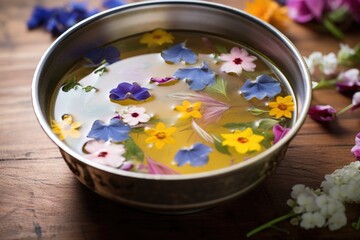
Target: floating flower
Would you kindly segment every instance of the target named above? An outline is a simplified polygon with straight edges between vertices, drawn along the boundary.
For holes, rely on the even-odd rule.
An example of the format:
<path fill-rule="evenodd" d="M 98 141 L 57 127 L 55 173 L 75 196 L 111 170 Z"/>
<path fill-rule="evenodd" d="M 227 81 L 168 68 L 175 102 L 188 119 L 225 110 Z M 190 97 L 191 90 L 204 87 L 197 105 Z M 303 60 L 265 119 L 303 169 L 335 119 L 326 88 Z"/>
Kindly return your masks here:
<path fill-rule="evenodd" d="M 129 138 L 129 133 L 131 129 L 131 128 L 118 118 L 112 118 L 107 126 L 107 124 L 106 124 L 100 120 L 96 120 L 93 124 L 91 129 L 87 137 L 89 138 L 93 138 L 93 139 L 106 141 L 119 142 L 123 141 Z"/>
<path fill-rule="evenodd" d="M 308 113 L 311 118 L 319 122 L 328 122 L 332 121 L 336 119 L 336 111 L 332 106 L 328 105 L 313 105 L 311 106 L 310 107 Z"/>
<path fill-rule="evenodd" d="M 355 68 L 348 70 L 339 74 L 338 79 L 338 80 L 336 83 L 337 90 L 342 93 L 353 93 L 359 90 L 360 88 L 360 77 L 359 70 Z"/>
<path fill-rule="evenodd" d="M 352 147 L 351 151 L 359 162 L 360 160 L 360 133 L 358 133 L 355 138 L 355 146 Z"/>
<path fill-rule="evenodd" d="M 294 103 L 292 100 L 292 96 L 288 95 L 290 96 L 283 97 L 279 96 L 277 97 L 275 102 L 269 102 L 268 106 L 273 109 L 269 112 L 270 117 L 271 116 L 275 116 L 275 118 L 280 118 L 284 116 L 284 117 L 288 118 L 292 118 L 292 113 L 294 110 Z"/>
<path fill-rule="evenodd" d="M 68 137 L 74 138 L 78 138 L 80 137 L 80 133 L 78 129 L 81 127 L 81 123 L 73 121 L 73 117 L 69 114 L 64 114 L 62 117 L 62 121 L 58 123 L 54 120 L 52 120 L 51 125 L 52 131 L 59 136 L 59 139 L 62 140 L 66 139 Z"/>
<path fill-rule="evenodd" d="M 244 154 L 250 151 L 260 151 L 261 149 L 261 145 L 259 144 L 264 138 L 263 136 L 254 134 L 251 128 L 246 128 L 246 129 L 242 131 L 238 130 L 235 130 L 235 132 L 231 134 L 221 134 L 221 136 L 225 139 L 222 143 L 223 146 L 228 146 L 235 147 L 235 149 L 238 153 L 243 154 Z"/>
<path fill-rule="evenodd" d="M 106 46 L 108 47 L 103 47 L 97 48 L 93 50 L 84 56 L 87 61 L 90 62 L 90 66 L 98 66 L 104 63 L 104 61 L 109 64 L 111 64 L 119 60 L 120 56 L 120 52 L 116 47 L 112 46 Z"/>
<path fill-rule="evenodd" d="M 91 140 L 86 143 L 83 147 L 83 149 L 86 155 L 85 156 L 90 159 L 101 164 L 102 164 L 116 168 L 120 168 L 124 165 L 125 161 L 125 157 L 122 155 L 125 153 L 125 149 L 123 145 L 121 144 L 113 144 L 115 143 L 101 141 Z"/>
<path fill-rule="evenodd" d="M 163 148 L 165 144 L 175 144 L 175 140 L 173 139 L 172 134 L 174 134 L 176 130 L 176 127 L 174 127 L 166 128 L 165 124 L 161 122 L 159 122 L 156 126 L 155 128 L 145 128 L 145 133 L 150 136 L 145 139 L 146 143 L 155 143 L 155 147 L 159 149 Z"/>
<path fill-rule="evenodd" d="M 275 144 L 285 136 L 291 129 L 289 128 L 285 128 L 278 124 L 276 124 L 273 126 L 273 130 L 274 138 L 273 144 Z"/>
<path fill-rule="evenodd" d="M 179 105 L 174 108 L 174 110 L 180 112 L 181 114 L 180 119 L 199 118 L 203 117 L 202 116 L 201 112 L 200 114 L 200 110 L 202 103 L 200 102 L 191 103 L 188 101 L 184 100 L 182 103 L 182 105 Z"/>
<path fill-rule="evenodd" d="M 202 116 L 201 120 L 202 120 L 204 124 L 208 124 L 217 122 L 221 117 L 225 111 L 227 111 L 230 107 L 228 104 L 224 103 L 213 98 L 203 94 L 191 93 L 174 93 L 167 96 L 170 98 L 178 101 L 182 100 L 199 101 L 202 103 L 201 109 L 202 107 Z"/>
<path fill-rule="evenodd" d="M 209 153 L 213 151 L 210 147 L 201 143 L 195 143 L 191 148 L 187 149 L 182 149 L 177 152 L 174 159 L 178 166 L 182 166 L 187 163 L 190 163 L 191 166 L 202 166 L 208 163 L 209 157 Z"/>
<path fill-rule="evenodd" d="M 203 90 L 206 86 L 210 85 L 215 83 L 215 75 L 211 70 L 206 63 L 207 62 L 203 62 L 202 66 L 198 67 L 188 68 L 178 69 L 174 74 L 174 76 L 178 78 L 178 79 L 185 80 L 191 89 L 195 91 Z"/>
<path fill-rule="evenodd" d="M 126 123 L 131 126 L 134 126 L 140 123 L 145 123 L 149 121 L 151 117 L 150 115 L 145 113 L 146 109 L 142 107 L 131 106 L 125 109 L 121 115 L 121 118 L 124 123 Z"/>
<path fill-rule="evenodd" d="M 248 54 L 247 50 L 242 48 L 240 49 L 237 47 L 233 47 L 231 50 L 230 54 L 226 54 L 222 53 L 219 57 L 219 60 L 224 61 L 224 62 L 221 67 L 221 71 L 223 71 L 227 73 L 235 73 L 239 75 L 241 74 L 242 70 L 249 71 L 254 71 L 256 65 L 253 63 L 257 58 Z"/>
<path fill-rule="evenodd" d="M 148 173 L 153 174 L 170 175 L 179 174 L 179 173 L 172 169 L 168 167 L 163 164 L 159 163 L 147 156 L 146 155 L 146 159 L 147 165 Z"/>
<path fill-rule="evenodd" d="M 245 3 L 245 11 L 271 24 L 278 26 L 285 26 L 288 21 L 289 23 L 289 18 L 287 14 L 287 7 L 281 6 L 275 1 L 273 0 L 253 0 L 255 1 Z"/>
<path fill-rule="evenodd" d="M 161 55 L 165 61 L 173 63 L 178 63 L 182 61 L 183 61 L 189 64 L 193 64 L 197 62 L 197 55 L 190 49 L 185 47 L 185 43 L 181 43 L 171 47 L 161 52 Z"/>
<path fill-rule="evenodd" d="M 165 43 L 173 43 L 174 38 L 172 34 L 169 33 L 164 30 L 160 29 L 157 29 L 151 33 L 145 33 L 140 40 L 140 43 L 145 44 L 149 45 L 147 46 L 150 47 L 156 45 L 162 45 Z"/>
<path fill-rule="evenodd" d="M 162 78 L 152 77 L 150 80 L 150 82 L 154 82 L 158 84 L 159 85 L 165 85 L 172 82 L 177 81 L 178 81 L 178 79 L 174 77 L 166 77 Z"/>
<path fill-rule="evenodd" d="M 132 99 L 138 101 L 140 101 L 148 99 L 151 95 L 148 90 L 150 89 L 144 88 L 137 84 L 136 82 L 132 84 L 125 82 L 121 82 L 117 87 L 117 88 L 111 90 L 109 95 L 110 99 L 115 100 L 119 100 Z"/>
<path fill-rule="evenodd" d="M 267 74 L 263 74 L 259 76 L 253 81 L 249 79 L 245 82 L 241 89 L 240 88 L 241 93 L 246 100 L 249 100 L 253 98 L 256 98 L 260 100 L 264 99 L 266 97 L 272 98 L 281 92 L 281 87 L 279 82 L 270 76 L 266 75 Z"/>

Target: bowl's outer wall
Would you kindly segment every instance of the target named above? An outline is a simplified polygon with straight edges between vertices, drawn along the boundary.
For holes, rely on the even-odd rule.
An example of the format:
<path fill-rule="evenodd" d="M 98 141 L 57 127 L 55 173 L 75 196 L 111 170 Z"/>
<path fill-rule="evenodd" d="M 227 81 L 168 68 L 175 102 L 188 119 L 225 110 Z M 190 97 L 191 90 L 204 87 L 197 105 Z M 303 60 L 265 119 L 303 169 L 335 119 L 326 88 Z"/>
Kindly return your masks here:
<path fill-rule="evenodd" d="M 50 114 L 50 100 L 55 89 L 63 75 L 90 50 L 128 36 L 154 30 L 154 28 L 162 28 L 172 30 L 186 30 L 199 31 L 221 36 L 246 45 L 264 54 L 281 70 L 288 80 L 293 90 L 296 94 L 298 121 L 295 125 L 297 132 L 305 118 L 310 100 L 310 82 L 308 72 L 303 65 L 303 61 L 293 46 L 282 34 L 256 19 L 238 10 L 219 5 L 201 2 L 159 1 L 126 6 L 110 10 L 85 21 L 79 24 L 58 38 L 43 57 L 34 76 L 33 93 L 34 108 L 40 123 L 45 131 L 59 147 L 64 158 L 72 171 L 77 175 L 81 182 L 103 196 L 134 206 L 156 211 L 189 211 L 213 205 L 240 194 L 251 188 L 261 181 L 276 165 L 284 155 L 290 138 L 279 147 L 276 147 L 265 156 L 251 163 L 224 173 L 201 178 L 165 180 L 155 178 L 136 178 L 108 172 L 88 164 L 75 153 L 70 151 L 52 132 L 48 125 Z"/>

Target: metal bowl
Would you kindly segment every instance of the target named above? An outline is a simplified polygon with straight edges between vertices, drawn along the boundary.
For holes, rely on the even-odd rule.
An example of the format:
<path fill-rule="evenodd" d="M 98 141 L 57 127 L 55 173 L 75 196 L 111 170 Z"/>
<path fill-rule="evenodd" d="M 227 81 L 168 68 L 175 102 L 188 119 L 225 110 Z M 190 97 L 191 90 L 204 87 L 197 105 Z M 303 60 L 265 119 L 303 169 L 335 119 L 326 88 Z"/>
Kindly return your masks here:
<path fill-rule="evenodd" d="M 34 110 L 39 121 L 45 132 L 59 148 L 62 155 L 70 169 L 82 183 L 100 195 L 127 205 L 146 210 L 167 213 L 181 213 L 199 210 L 217 205 L 242 194 L 259 184 L 276 166 L 283 157 L 291 140 L 296 134 L 305 120 L 311 98 L 311 87 L 309 74 L 303 59 L 292 43 L 280 32 L 270 25 L 237 9 L 218 4 L 198 1 L 149 1 L 126 5 L 103 12 L 81 22 L 59 37 L 44 54 L 35 72 L 32 87 L 32 94 Z M 72 150 L 53 133 L 49 125 L 50 108 L 49 103 L 56 87 L 63 75 L 86 53 L 93 49 L 125 37 L 154 30 L 156 28 L 161 28 L 169 30 L 182 30 L 199 31 L 221 36 L 228 39 L 248 45 L 265 55 L 279 68 L 288 80 L 294 92 L 297 105 L 293 127 L 287 135 L 276 144 L 264 152 L 244 162 L 225 168 L 203 173 L 180 175 L 154 175 L 115 170 L 91 161 Z"/>

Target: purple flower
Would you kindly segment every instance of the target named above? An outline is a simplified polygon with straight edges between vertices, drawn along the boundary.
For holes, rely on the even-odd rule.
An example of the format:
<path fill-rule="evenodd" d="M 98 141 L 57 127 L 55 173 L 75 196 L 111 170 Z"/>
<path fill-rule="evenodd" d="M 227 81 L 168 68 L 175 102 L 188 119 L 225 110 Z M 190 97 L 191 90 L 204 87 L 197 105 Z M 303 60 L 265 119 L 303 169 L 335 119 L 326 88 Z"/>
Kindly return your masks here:
<path fill-rule="evenodd" d="M 84 56 L 86 60 L 90 62 L 90 65 L 88 66 L 98 66 L 104 63 L 102 62 L 105 61 L 109 64 L 111 64 L 119 60 L 120 56 L 120 52 L 116 47 L 112 46 L 106 46 L 108 47 L 103 47 L 97 48 L 90 52 Z"/>
<path fill-rule="evenodd" d="M 174 76 L 178 78 L 178 79 L 185 80 L 189 86 L 191 90 L 197 91 L 202 90 L 207 86 L 215 83 L 215 75 L 211 70 L 206 63 L 204 61 L 202 66 L 198 67 L 179 69 L 174 73 Z"/>
<path fill-rule="evenodd" d="M 342 2 L 343 6 L 347 7 L 348 11 L 349 11 L 353 18 L 356 22 L 360 23 L 360 1 L 358 0 L 342 0 Z"/>
<path fill-rule="evenodd" d="M 103 0 L 102 5 L 105 8 L 110 9 L 115 7 L 124 5 L 126 2 L 122 0 Z"/>
<path fill-rule="evenodd" d="M 321 122 L 328 122 L 332 121 L 336 119 L 336 111 L 332 106 L 328 105 L 311 105 L 308 113 L 310 117 L 316 121 Z"/>
<path fill-rule="evenodd" d="M 154 82 L 158 84 L 159 85 L 165 85 L 172 82 L 176 81 L 179 79 L 172 77 L 163 77 L 165 78 L 152 77 L 150 80 L 150 82 Z"/>
<path fill-rule="evenodd" d="M 27 25 L 29 29 L 33 29 L 39 27 L 43 27 L 54 36 L 58 36 L 71 27 L 82 20 L 86 18 L 99 12 L 97 9 L 89 10 L 88 11 L 86 3 L 73 3 L 60 7 L 52 8 L 46 8 L 39 5 L 35 6 L 31 16 L 28 21 Z"/>
<path fill-rule="evenodd" d="M 190 49 L 185 47 L 185 43 L 180 43 L 170 48 L 163 51 L 162 51 L 161 55 L 165 61 L 173 63 L 177 63 L 183 61 L 184 61 L 189 64 L 193 64 L 197 62 L 197 55 Z"/>
<path fill-rule="evenodd" d="M 261 100 L 267 97 L 271 98 L 275 96 L 281 92 L 281 88 L 280 83 L 271 77 L 265 74 L 263 74 L 259 76 L 253 81 L 248 79 L 244 84 L 241 89 L 240 88 L 241 93 L 246 100 L 249 100 L 255 97 L 256 98 Z"/>
<path fill-rule="evenodd" d="M 359 70 L 354 68 L 352 69 L 351 69 L 341 73 L 338 77 L 338 81 L 336 83 L 337 90 L 342 93 L 348 93 L 352 94 L 360 89 L 360 77 Z"/>
<path fill-rule="evenodd" d="M 111 118 L 110 123 L 108 125 L 103 122 L 100 120 L 96 120 L 93 124 L 91 129 L 87 137 L 89 138 L 93 138 L 93 139 L 106 141 L 119 142 L 123 141 L 129 138 L 129 133 L 131 129 L 131 127 L 122 122 L 119 118 Z"/>
<path fill-rule="evenodd" d="M 302 23 L 308 22 L 315 19 L 319 21 L 322 19 L 326 6 L 326 0 L 287 0 L 286 4 L 288 9 L 289 16 L 296 21 Z"/>
<path fill-rule="evenodd" d="M 277 143 L 277 142 L 285 136 L 290 130 L 290 128 L 285 128 L 278 124 L 275 124 L 273 127 L 273 131 L 274 137 L 273 144 Z"/>
<path fill-rule="evenodd" d="M 157 162 L 149 157 L 146 157 L 148 173 L 153 174 L 163 174 L 161 175 L 168 174 L 179 174 L 179 173 L 166 166 L 162 164 Z"/>
<path fill-rule="evenodd" d="M 189 162 L 191 166 L 201 166 L 205 165 L 208 161 L 209 159 L 208 154 L 213 151 L 212 148 L 211 148 L 206 145 L 200 143 L 196 143 L 189 149 L 185 149 L 179 150 L 175 156 L 175 160 L 178 165 L 178 166 L 182 166 L 187 163 Z"/>
<path fill-rule="evenodd" d="M 352 100 L 352 104 L 351 111 L 353 111 L 360 107 L 360 92 L 356 92 L 353 96 Z"/>
<path fill-rule="evenodd" d="M 148 99 L 151 95 L 148 90 L 150 89 L 144 88 L 143 88 L 139 85 L 136 83 L 131 84 L 126 82 L 121 82 L 117 87 L 117 88 L 111 90 L 109 95 L 110 99 L 115 100 L 119 100 L 132 99 L 138 101 L 140 101 Z"/>
<path fill-rule="evenodd" d="M 360 161 L 360 132 L 356 135 L 355 140 L 355 145 L 351 150 L 351 152 L 355 155 L 356 159 Z"/>

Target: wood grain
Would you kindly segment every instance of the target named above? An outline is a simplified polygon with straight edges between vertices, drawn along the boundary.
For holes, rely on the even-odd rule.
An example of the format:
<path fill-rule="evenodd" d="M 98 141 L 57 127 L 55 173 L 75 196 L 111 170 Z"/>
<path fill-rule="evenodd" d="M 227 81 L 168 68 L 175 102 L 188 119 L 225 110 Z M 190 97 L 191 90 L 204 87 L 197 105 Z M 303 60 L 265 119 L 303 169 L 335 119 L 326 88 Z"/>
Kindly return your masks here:
<path fill-rule="evenodd" d="M 57 6 L 67 1 L 0 0 L 0 186 L 0 239 L 165 239 L 245 239 L 246 232 L 264 222 L 286 213 L 290 210 L 286 205 L 292 185 L 302 183 L 315 188 L 319 186 L 325 175 L 355 160 L 349 150 L 354 144 L 354 136 L 360 130 L 359 113 L 345 114 L 338 121 L 323 127 L 308 118 L 297 136 L 292 142 L 285 157 L 272 176 L 250 193 L 216 208 L 188 215 L 157 215 L 128 208 L 100 197 L 87 189 L 76 180 L 62 159 L 57 147 L 48 139 L 37 122 L 31 104 L 31 83 L 34 70 L 42 55 L 53 40 L 50 35 L 41 30 L 27 31 L 25 23 L 35 3 L 40 3 L 49 6 Z M 294 43 L 303 55 L 307 55 L 316 50 L 326 53 L 339 50 L 339 42 L 324 32 L 315 31 L 313 27 L 291 24 L 284 32 Z M 253 239 L 360 239 L 360 233 L 352 229 L 349 224 L 340 230 L 332 232 L 322 228 L 308 231 L 292 226 L 287 221 L 278 225 L 289 230 L 289 235 L 272 230 L 268 230 L 256 235 Z M 350 99 L 340 95 L 333 90 L 314 92 L 314 103 L 333 105 L 337 110 L 351 103 Z M 360 214 L 360 206 L 347 206 L 348 223 L 355 221 Z M 344 42 L 352 45 L 360 41 L 360 30 L 350 30 Z M 212 2 L 224 3 L 242 9 L 244 1 L 230 0 L 220 0 Z M 101 1 L 91 1 L 95 7 Z"/>

